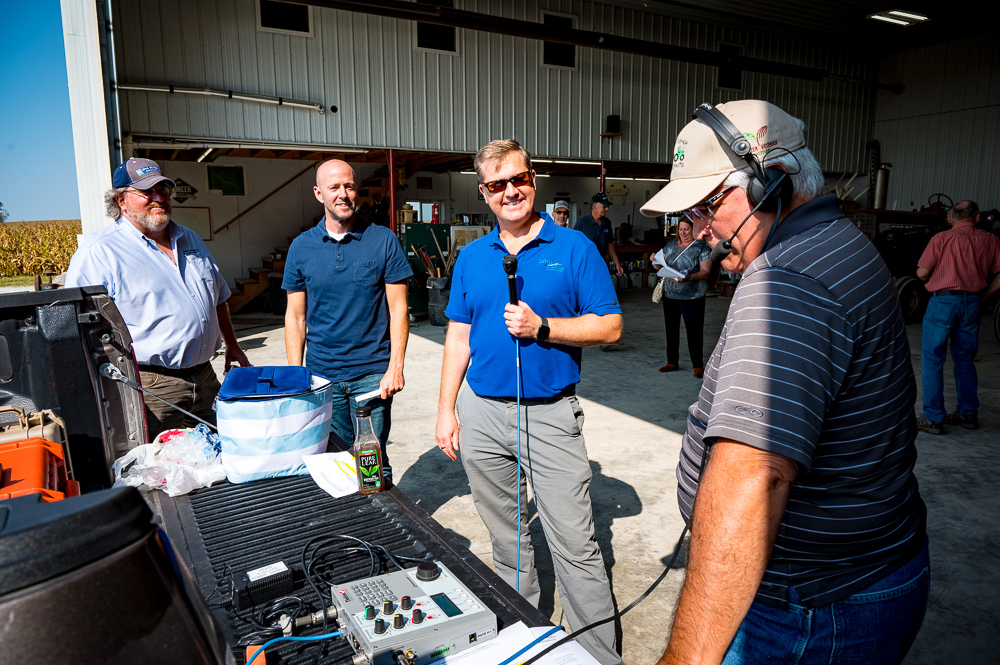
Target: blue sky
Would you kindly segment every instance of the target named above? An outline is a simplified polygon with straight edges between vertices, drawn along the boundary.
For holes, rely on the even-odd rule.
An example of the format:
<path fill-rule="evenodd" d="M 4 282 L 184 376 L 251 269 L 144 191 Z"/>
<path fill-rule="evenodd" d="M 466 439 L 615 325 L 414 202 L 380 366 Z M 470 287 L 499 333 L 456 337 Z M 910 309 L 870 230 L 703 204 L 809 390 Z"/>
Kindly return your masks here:
<path fill-rule="evenodd" d="M 0 201 L 9 215 L 9 221 L 26 221 L 56 219 L 76 219 L 80 217 L 60 9 L 59 0 L 33 0 L 27 1 L 0 0 Z"/>

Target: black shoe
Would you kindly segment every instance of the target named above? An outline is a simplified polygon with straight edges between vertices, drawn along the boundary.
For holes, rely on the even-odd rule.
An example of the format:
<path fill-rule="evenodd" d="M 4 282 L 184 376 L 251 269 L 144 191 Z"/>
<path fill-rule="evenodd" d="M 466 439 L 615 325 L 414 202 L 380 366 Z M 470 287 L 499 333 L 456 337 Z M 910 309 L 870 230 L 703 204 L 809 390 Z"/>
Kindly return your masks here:
<path fill-rule="evenodd" d="M 939 435 L 943 433 L 943 427 L 942 422 L 937 422 L 929 420 L 922 416 L 917 418 L 917 426 L 919 431 L 934 435 Z"/>
<path fill-rule="evenodd" d="M 974 430 L 979 428 L 977 413 L 967 414 L 962 414 L 955 412 L 945 416 L 944 421 L 946 423 L 954 425 L 959 425 L 965 429 Z"/>

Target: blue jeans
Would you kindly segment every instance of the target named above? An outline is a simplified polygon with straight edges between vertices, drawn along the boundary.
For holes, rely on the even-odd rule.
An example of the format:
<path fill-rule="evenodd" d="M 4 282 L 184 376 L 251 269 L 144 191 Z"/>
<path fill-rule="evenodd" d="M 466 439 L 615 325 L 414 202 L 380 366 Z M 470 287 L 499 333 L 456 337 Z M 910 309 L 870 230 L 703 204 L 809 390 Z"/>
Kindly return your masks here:
<path fill-rule="evenodd" d="M 860 592 L 827 606 L 812 609 L 798 605 L 798 595 L 790 588 L 790 607 L 784 611 L 754 602 L 723 659 L 723 665 L 896 665 L 903 660 L 922 624 L 928 599 L 930 574 L 928 548 L 926 541 L 921 552 L 898 570 Z"/>
<path fill-rule="evenodd" d="M 977 374 L 973 361 L 978 350 L 978 334 L 981 316 L 979 295 L 931 296 L 923 319 L 922 360 L 923 413 L 926 418 L 935 422 L 941 422 L 945 416 L 943 393 L 943 369 L 949 341 L 954 365 L 954 374 L 958 396 L 957 412 L 964 415 L 976 414 L 979 406 L 977 391 Z"/>
<path fill-rule="evenodd" d="M 371 409 L 371 417 L 373 429 L 381 444 L 383 464 L 383 476 L 391 479 L 391 468 L 386 450 L 386 446 L 391 425 L 391 396 L 386 400 L 376 397 L 359 404 L 355 397 L 372 391 L 379 388 L 383 373 L 375 373 L 352 380 L 334 383 L 333 390 L 330 448 L 338 450 L 350 450 L 353 445 L 356 432 L 354 410 L 358 405 L 368 405 Z"/>

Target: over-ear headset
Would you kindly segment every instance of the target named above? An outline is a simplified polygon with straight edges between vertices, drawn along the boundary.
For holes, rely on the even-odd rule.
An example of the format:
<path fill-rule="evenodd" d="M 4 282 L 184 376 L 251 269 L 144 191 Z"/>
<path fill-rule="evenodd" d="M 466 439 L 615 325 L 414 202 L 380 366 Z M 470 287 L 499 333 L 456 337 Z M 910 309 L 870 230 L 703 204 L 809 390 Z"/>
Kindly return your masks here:
<path fill-rule="evenodd" d="M 774 212 L 780 209 L 787 209 L 791 201 L 793 192 L 792 184 L 786 173 L 778 167 L 764 167 L 753 155 L 750 143 L 723 113 L 710 104 L 704 102 L 694 110 L 693 117 L 705 123 L 718 135 L 734 154 L 746 161 L 752 172 L 746 191 L 747 198 L 751 206 L 763 212 Z"/>
<path fill-rule="evenodd" d="M 694 110 L 693 117 L 705 123 L 722 139 L 734 154 L 746 161 L 753 173 L 745 189 L 748 201 L 753 207 L 729 239 L 718 242 L 711 252 L 712 261 L 718 263 L 725 259 L 732 251 L 732 242 L 744 225 L 758 210 L 766 212 L 777 212 L 777 216 L 769 232 L 764 246 L 767 246 L 780 220 L 781 211 L 788 208 L 793 194 L 793 186 L 787 173 L 776 167 L 765 167 L 753 156 L 750 143 L 723 113 L 710 104 L 704 102 Z"/>

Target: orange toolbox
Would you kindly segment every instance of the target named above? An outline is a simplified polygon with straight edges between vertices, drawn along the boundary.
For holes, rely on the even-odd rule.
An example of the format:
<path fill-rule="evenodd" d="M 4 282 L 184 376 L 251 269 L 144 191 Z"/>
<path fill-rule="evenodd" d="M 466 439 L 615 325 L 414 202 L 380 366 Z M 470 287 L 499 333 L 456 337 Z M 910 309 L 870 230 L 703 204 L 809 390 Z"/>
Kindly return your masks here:
<path fill-rule="evenodd" d="M 62 445 L 40 438 L 32 438 L 24 440 L 0 443 L 0 500 L 39 492 L 46 502 L 57 501 L 67 497 L 80 496 L 79 483 L 68 478 Z"/>

